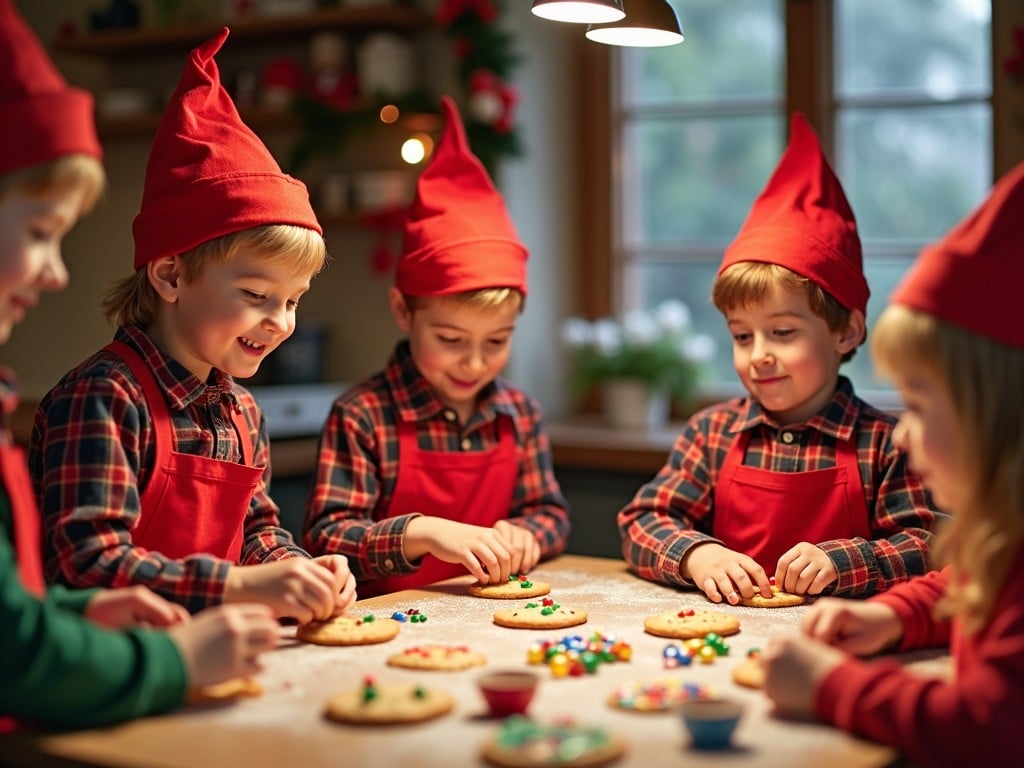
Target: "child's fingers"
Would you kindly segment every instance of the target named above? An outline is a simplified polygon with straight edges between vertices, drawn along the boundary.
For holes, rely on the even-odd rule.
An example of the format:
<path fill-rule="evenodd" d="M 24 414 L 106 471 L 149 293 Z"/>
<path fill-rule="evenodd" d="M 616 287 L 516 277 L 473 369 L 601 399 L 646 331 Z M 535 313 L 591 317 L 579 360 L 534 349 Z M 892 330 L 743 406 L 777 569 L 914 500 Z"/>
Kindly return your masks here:
<path fill-rule="evenodd" d="M 702 588 L 708 598 L 713 602 L 718 603 L 722 602 L 722 594 L 719 590 L 717 582 L 712 577 L 707 577 L 702 584 Z"/>

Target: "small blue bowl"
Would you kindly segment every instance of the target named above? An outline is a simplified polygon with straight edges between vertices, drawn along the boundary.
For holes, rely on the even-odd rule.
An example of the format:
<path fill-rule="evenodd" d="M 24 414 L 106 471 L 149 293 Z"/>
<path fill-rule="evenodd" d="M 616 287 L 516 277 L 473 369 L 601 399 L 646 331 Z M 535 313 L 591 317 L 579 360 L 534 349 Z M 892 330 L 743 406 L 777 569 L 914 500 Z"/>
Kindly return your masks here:
<path fill-rule="evenodd" d="M 681 706 L 682 720 L 692 739 L 691 746 L 697 749 L 710 750 L 726 749 L 730 747 L 733 733 L 743 714 L 743 705 L 738 701 L 730 699 L 686 700 Z"/>

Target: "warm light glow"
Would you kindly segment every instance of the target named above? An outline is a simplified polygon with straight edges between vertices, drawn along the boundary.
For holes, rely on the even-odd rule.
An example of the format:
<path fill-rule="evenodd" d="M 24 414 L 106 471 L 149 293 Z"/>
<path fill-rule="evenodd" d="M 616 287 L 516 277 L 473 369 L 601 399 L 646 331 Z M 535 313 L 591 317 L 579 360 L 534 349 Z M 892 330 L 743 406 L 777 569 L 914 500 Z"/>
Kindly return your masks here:
<path fill-rule="evenodd" d="M 622 19 L 625 14 L 616 0 L 535 0 L 532 6 L 532 13 L 537 16 L 549 20 L 574 23 L 607 23 Z"/>
<path fill-rule="evenodd" d="M 633 47 L 660 47 L 672 45 L 683 42 L 684 38 L 682 34 L 667 30 L 638 27 L 633 28 L 625 27 L 589 28 L 584 35 L 590 40 L 610 45 Z"/>
<path fill-rule="evenodd" d="M 425 134 L 416 134 L 405 141 L 401 148 L 401 154 L 402 158 L 407 164 L 414 165 L 420 163 L 431 154 L 433 147 L 433 140 Z"/>
<path fill-rule="evenodd" d="M 669 0 L 629 0 L 623 5 L 627 15 L 620 21 L 599 25 L 592 25 L 587 28 L 585 35 L 589 40 L 610 45 L 641 47 L 655 47 L 672 45 L 682 43 L 684 39 L 682 26 L 674 9 Z"/>
<path fill-rule="evenodd" d="M 387 124 L 391 124 L 397 121 L 400 113 L 398 108 L 394 105 L 389 104 L 384 106 L 380 109 L 379 116 L 381 121 Z"/>

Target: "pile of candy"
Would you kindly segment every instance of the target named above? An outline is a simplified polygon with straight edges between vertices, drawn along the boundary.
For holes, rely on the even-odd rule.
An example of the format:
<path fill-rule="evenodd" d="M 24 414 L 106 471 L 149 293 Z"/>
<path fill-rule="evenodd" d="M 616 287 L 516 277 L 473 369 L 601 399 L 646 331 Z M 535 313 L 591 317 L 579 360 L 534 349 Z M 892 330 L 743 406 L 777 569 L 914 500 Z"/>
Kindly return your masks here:
<path fill-rule="evenodd" d="M 564 717 L 550 723 L 540 723 L 518 715 L 514 715 L 504 720 L 497 738 L 498 743 L 501 747 L 522 752 L 535 764 L 551 764 L 564 763 L 581 758 L 591 751 L 610 744 L 610 734 L 603 728 L 578 724 L 570 717 Z"/>
<path fill-rule="evenodd" d="M 427 621 L 426 615 L 420 613 L 418 609 L 412 608 L 403 613 L 399 611 L 394 612 L 391 617 L 393 619 L 400 622 L 406 622 L 407 620 L 413 623 L 422 623 Z"/>
<path fill-rule="evenodd" d="M 670 644 L 663 649 L 663 668 L 673 668 L 681 666 L 689 666 L 694 659 L 704 664 L 711 664 L 717 657 L 729 655 L 730 647 L 718 633 L 708 633 L 702 638 L 693 638 L 685 641 L 682 646 Z"/>
<path fill-rule="evenodd" d="M 521 589 L 528 589 L 533 587 L 532 581 L 529 581 L 528 577 L 524 575 L 511 575 L 507 578 L 509 582 L 518 582 Z"/>
<path fill-rule="evenodd" d="M 527 653 L 527 661 L 531 664 L 547 664 L 554 678 L 595 673 L 600 663 L 610 663 L 618 661 L 629 661 L 632 655 L 632 648 L 628 643 L 595 631 L 588 639 L 578 635 L 567 635 L 559 640 L 551 640 L 530 644 Z"/>
<path fill-rule="evenodd" d="M 709 700 L 719 698 L 718 692 L 705 684 L 685 683 L 676 677 L 644 682 L 636 682 L 621 686 L 612 693 L 612 702 L 620 708 L 641 711 L 664 711 L 688 700 Z"/>

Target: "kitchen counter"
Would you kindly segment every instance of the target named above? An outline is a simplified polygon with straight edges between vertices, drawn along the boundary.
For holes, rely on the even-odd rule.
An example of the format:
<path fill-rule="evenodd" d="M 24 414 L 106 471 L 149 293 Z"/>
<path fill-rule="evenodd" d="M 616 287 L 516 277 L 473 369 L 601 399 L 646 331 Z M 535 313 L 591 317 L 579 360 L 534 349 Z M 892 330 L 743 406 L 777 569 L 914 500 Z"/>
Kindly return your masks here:
<path fill-rule="evenodd" d="M 387 617 L 394 611 L 418 610 L 428 621 L 403 624 L 399 637 L 378 646 L 320 647 L 295 642 L 293 629 L 285 629 L 279 649 L 265 656 L 264 695 L 223 706 L 189 709 L 116 727 L 59 734 L 20 734 L 0 739 L 0 754 L 19 765 L 82 764 L 166 768 L 238 765 L 253 768 L 287 765 L 304 767 L 347 765 L 410 766 L 460 766 L 480 764 L 479 749 L 499 725 L 484 715 L 484 703 L 474 683 L 482 669 L 513 668 L 537 670 L 542 679 L 529 714 L 540 719 L 568 716 L 609 729 L 627 741 L 627 752 L 618 765 L 657 768 L 661 766 L 879 766 L 891 764 L 897 755 L 890 749 L 817 724 L 790 722 L 772 717 L 762 693 L 733 685 L 729 671 L 754 647 L 762 647 L 771 635 L 794 631 L 806 607 L 777 609 L 725 608 L 740 618 L 741 632 L 727 639 L 732 652 L 710 663 L 664 670 L 661 652 L 669 641 L 643 632 L 643 617 L 667 610 L 709 607 L 700 593 L 684 592 L 636 579 L 619 560 L 564 555 L 541 566 L 531 575 L 552 584 L 552 597 L 563 605 L 588 610 L 589 622 L 575 628 L 551 631 L 506 629 L 492 624 L 492 612 L 516 603 L 467 596 L 468 576 L 429 587 L 360 601 L 354 614 Z M 611 708 L 605 700 L 619 685 L 670 677 L 704 685 L 747 705 L 731 750 L 716 753 L 693 750 L 675 713 L 641 714 Z M 454 711 L 434 721 L 410 726 L 356 727 L 329 722 L 321 716 L 326 699 L 333 694 L 359 686 L 367 673 L 381 681 L 417 682 L 449 692 L 456 701 Z M 525 653 L 532 642 L 600 631 L 632 645 L 632 660 L 600 665 L 595 674 L 555 679 L 544 666 L 528 666 Z M 418 672 L 387 667 L 386 657 L 406 647 L 428 643 L 464 644 L 486 655 L 487 667 L 455 672 Z M 927 672 L 946 670 L 949 658 L 906 658 Z"/>

